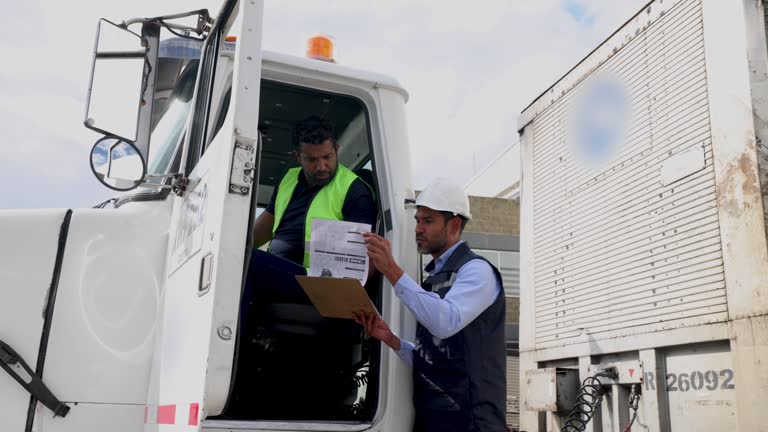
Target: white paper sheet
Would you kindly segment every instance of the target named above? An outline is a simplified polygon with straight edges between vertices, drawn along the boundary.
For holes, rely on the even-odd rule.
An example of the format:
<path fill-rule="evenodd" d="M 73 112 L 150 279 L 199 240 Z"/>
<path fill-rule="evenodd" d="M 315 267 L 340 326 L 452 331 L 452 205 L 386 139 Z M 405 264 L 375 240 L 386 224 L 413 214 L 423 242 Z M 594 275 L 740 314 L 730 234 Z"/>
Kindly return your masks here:
<path fill-rule="evenodd" d="M 316 276 L 342 278 L 355 278 L 365 285 L 369 267 L 369 260 L 362 232 L 370 232 L 372 226 L 368 224 L 331 220 L 315 219 L 312 223 L 312 231 L 310 245 L 310 265 L 308 276 Z"/>

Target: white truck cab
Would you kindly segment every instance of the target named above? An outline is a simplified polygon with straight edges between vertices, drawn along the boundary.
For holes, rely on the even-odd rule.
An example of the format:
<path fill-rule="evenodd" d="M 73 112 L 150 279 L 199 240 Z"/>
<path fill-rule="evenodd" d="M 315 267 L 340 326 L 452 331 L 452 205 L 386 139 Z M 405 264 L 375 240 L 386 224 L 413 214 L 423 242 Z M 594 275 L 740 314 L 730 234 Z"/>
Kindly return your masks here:
<path fill-rule="evenodd" d="M 0 314 L 0 431 L 229 431 L 233 430 L 400 431 L 410 429 L 413 416 L 410 393 L 411 371 L 390 352 L 345 323 L 324 319 L 305 305 L 283 304 L 255 305 L 247 299 L 248 285 L 259 281 L 258 269 L 249 268 L 252 224 L 286 170 L 298 164 L 291 154 L 291 131 L 296 122 L 312 114 L 324 116 L 337 127 L 340 162 L 371 183 L 378 209 L 377 231 L 392 242 L 394 257 L 416 275 L 418 258 L 412 241 L 413 219 L 403 203 L 413 197 L 404 110 L 408 94 L 394 79 L 322 61 L 261 52 L 262 1 L 228 0 L 214 20 L 204 11 L 113 24 L 105 20 L 100 21 L 85 125 L 104 134 L 94 147 L 90 160 L 96 178 L 122 195 L 93 209 L 13 210 L 0 213 L 0 279 L 3 292 Z M 242 323 L 256 308 L 267 311 L 258 327 L 306 338 L 343 338 L 349 361 L 339 365 L 339 389 L 328 389 L 330 394 L 347 393 L 328 414 L 307 414 L 307 408 L 317 403 L 295 380 L 285 379 L 292 397 L 284 403 L 292 408 L 275 417 L 258 406 L 273 395 L 259 383 L 255 369 L 291 378 L 297 364 L 310 369 L 323 350 L 306 350 L 301 361 L 265 366 L 259 360 L 270 340 Z M 365 287 L 382 315 L 397 333 L 410 338 L 416 325 L 381 277 L 372 277 Z M 178 18 L 197 17 L 197 27 L 180 26 Z"/>

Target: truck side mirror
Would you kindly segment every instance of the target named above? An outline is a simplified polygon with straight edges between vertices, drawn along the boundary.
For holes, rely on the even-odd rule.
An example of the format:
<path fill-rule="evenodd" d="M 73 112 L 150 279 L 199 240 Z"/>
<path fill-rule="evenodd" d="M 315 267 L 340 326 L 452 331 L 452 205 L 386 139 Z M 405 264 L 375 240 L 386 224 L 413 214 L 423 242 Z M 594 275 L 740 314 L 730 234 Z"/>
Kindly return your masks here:
<path fill-rule="evenodd" d="M 100 19 L 98 26 L 87 100 L 85 126 L 102 134 L 116 136 L 127 142 L 135 142 L 138 134 L 140 109 L 145 97 L 153 97 L 144 94 L 149 76 L 148 42 L 141 36 L 104 19 Z"/>
<path fill-rule="evenodd" d="M 155 80 L 158 64 L 160 25 L 156 20 L 139 20 L 142 24 L 140 35 L 128 30 L 128 24 L 117 25 L 105 19 L 101 19 L 98 25 L 86 108 L 85 127 L 106 135 L 104 139 L 97 141 L 91 156 L 92 169 L 98 180 L 109 188 L 122 191 L 130 190 L 140 185 L 146 174 L 149 156 L 151 116 L 154 99 Z M 136 173 L 141 173 L 141 178 L 135 177 Z M 101 156 L 107 157 L 103 162 Z"/>
<path fill-rule="evenodd" d="M 113 136 L 107 136 L 98 140 L 93 147 L 91 153 L 91 169 L 98 180 L 104 185 L 111 189 L 119 191 L 128 191 L 140 186 L 146 174 L 146 164 L 139 151 L 133 144 Z"/>

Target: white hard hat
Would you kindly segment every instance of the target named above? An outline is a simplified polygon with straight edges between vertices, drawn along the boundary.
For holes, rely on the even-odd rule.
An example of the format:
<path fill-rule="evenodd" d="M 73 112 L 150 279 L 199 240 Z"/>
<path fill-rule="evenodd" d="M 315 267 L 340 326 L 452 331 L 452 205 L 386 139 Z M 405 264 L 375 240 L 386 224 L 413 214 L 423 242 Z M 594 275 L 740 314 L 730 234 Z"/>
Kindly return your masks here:
<path fill-rule="evenodd" d="M 464 217 L 468 220 L 472 219 L 468 197 L 462 188 L 448 179 L 436 179 L 421 192 L 416 200 L 416 206 L 423 206 L 438 211 L 447 211 Z"/>

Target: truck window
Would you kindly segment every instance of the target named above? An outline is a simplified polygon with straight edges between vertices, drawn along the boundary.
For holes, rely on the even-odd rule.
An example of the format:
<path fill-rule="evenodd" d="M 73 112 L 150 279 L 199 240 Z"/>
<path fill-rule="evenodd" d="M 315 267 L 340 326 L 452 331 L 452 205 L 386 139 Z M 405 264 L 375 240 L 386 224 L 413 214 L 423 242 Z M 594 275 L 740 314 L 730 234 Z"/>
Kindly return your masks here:
<path fill-rule="evenodd" d="M 189 147 L 184 172 L 188 177 L 200 159 L 214 136 L 213 129 L 216 122 L 216 115 L 224 99 L 225 89 L 231 86 L 231 69 L 232 56 L 235 44 L 224 42 L 223 26 L 215 34 L 211 34 L 203 43 L 202 49 L 203 53 L 199 70 L 198 86 L 190 132 Z"/>
<path fill-rule="evenodd" d="M 148 173 L 153 174 L 164 174 L 169 172 L 172 163 L 179 148 L 179 141 L 182 136 L 188 115 L 190 111 L 199 62 L 195 60 L 188 63 L 183 69 L 170 94 L 167 98 L 162 98 L 162 113 L 157 120 L 152 133 L 151 142 Z"/>

